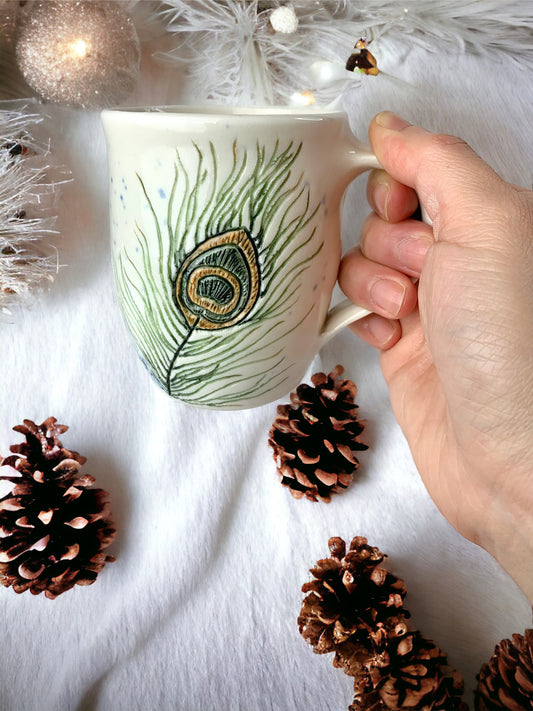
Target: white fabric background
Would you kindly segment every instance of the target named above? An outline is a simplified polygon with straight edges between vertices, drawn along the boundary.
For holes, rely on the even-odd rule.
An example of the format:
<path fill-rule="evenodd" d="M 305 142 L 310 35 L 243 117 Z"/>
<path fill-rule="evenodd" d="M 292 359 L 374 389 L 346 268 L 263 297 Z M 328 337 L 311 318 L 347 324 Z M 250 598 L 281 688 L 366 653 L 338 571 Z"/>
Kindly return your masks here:
<path fill-rule="evenodd" d="M 11 443 L 21 440 L 10 428 L 28 417 L 39 423 L 51 414 L 70 427 L 62 442 L 88 457 L 85 468 L 110 495 L 119 533 L 111 550 L 117 557 L 92 586 L 74 589 L 54 601 L 1 589 L 0 711 L 268 711 L 343 711 L 351 701 L 352 679 L 332 667 L 332 657 L 315 655 L 299 635 L 296 622 L 309 567 L 328 554 L 328 537 L 363 535 L 389 555 L 387 566 L 408 583 L 407 603 L 417 627 L 438 642 L 465 677 L 470 701 L 477 671 L 500 639 L 531 626 L 530 605 L 511 580 L 485 552 L 462 539 L 444 520 L 422 486 L 403 437 L 393 417 L 375 353 L 347 330 L 326 346 L 308 374 L 342 363 L 360 389 L 357 398 L 370 450 L 361 454 L 359 475 L 351 488 L 328 504 L 294 500 L 279 483 L 266 435 L 276 412 L 275 404 L 255 410 L 228 413 L 193 409 L 160 393 L 145 371 L 122 322 L 113 288 L 108 242 L 106 157 L 98 113 L 54 109 L 49 129 L 55 155 L 69 166 L 75 179 L 65 187 L 60 205 L 60 270 L 54 285 L 32 309 L 16 314 L 12 324 L 0 324 L 3 363 L 0 372 L 0 452 L 5 456 Z M 382 68 L 410 83 L 411 88 L 383 76 L 366 78 L 345 99 L 354 130 L 364 139 L 369 119 L 386 107 L 434 130 L 458 134 L 469 141 L 505 178 L 530 188 L 533 170 L 531 75 L 516 63 L 441 50 L 433 53 L 411 47 L 407 41 L 382 57 Z M 135 103 L 177 102 L 179 82 L 168 71 L 146 67 Z M 347 246 L 356 242 L 360 223 L 368 210 L 364 200 L 364 177 L 347 191 L 344 239 Z"/>

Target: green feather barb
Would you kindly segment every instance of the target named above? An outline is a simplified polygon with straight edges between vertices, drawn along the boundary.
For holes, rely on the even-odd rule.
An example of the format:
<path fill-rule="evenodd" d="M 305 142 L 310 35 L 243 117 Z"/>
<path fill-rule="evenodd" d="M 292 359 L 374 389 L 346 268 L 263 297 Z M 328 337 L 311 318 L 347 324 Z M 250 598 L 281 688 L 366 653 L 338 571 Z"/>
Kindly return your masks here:
<path fill-rule="evenodd" d="M 169 187 L 165 215 L 158 213 L 141 175 L 137 176 L 142 198 L 146 203 L 150 217 L 149 227 L 136 225 L 136 255 L 123 248 L 114 263 L 116 285 L 125 318 L 143 360 L 158 383 L 172 396 L 193 404 L 231 407 L 234 402 L 257 398 L 283 383 L 288 366 L 280 342 L 291 328 L 285 321 L 285 315 L 295 304 L 302 275 L 321 248 L 316 238 L 318 203 L 312 204 L 309 185 L 292 170 L 302 147 L 291 142 L 282 150 L 277 142 L 270 153 L 258 144 L 253 156 L 233 143 L 233 159 L 227 174 L 221 175 L 218 156 L 211 142 L 207 156 L 195 143 L 196 169 L 186 169 L 178 150 L 176 154 L 173 182 Z M 255 376 L 246 375 L 246 369 L 253 364 Z"/>

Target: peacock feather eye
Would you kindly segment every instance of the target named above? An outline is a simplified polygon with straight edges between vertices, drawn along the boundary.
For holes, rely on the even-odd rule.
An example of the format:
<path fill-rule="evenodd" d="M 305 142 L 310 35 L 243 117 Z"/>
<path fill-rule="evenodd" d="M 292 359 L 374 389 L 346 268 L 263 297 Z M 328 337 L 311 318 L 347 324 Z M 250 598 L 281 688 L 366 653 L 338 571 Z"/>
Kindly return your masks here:
<path fill-rule="evenodd" d="M 209 238 L 199 244 L 186 256 L 177 273 L 175 288 L 175 295 L 177 303 L 189 326 L 206 330 L 212 330 L 229 327 L 242 321 L 250 312 L 256 302 L 259 293 L 260 275 L 257 248 L 249 232 L 244 228 L 238 228 Z"/>

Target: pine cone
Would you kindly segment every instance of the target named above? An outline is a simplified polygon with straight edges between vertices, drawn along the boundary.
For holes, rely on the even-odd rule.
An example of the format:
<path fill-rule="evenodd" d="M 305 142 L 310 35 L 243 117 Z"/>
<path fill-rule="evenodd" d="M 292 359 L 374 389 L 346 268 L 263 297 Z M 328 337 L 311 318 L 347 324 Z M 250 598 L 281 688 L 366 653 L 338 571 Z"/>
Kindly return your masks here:
<path fill-rule="evenodd" d="M 477 711 L 496 711 L 502 709 L 509 711 L 524 711 L 533 709 L 533 629 L 527 629 L 524 635 L 514 634 L 512 640 L 506 639 L 498 644 L 488 664 L 484 664 L 478 677 L 478 685 L 475 697 L 475 707 Z"/>
<path fill-rule="evenodd" d="M 469 711 L 462 699 L 464 688 L 463 681 L 459 673 L 448 665 L 446 657 L 433 642 L 424 638 L 418 631 L 399 634 L 399 636 L 390 635 L 376 646 L 375 656 L 364 663 L 354 683 L 354 702 L 348 711 L 374 711 L 390 709 L 394 711 L 405 709 L 424 711 Z"/>
<path fill-rule="evenodd" d="M 358 390 L 352 381 L 340 378 L 344 369 L 338 365 L 329 375 L 319 373 L 312 376 L 313 387 L 306 384 L 299 385 L 295 393 L 291 393 L 291 404 L 278 406 L 277 415 L 269 434 L 269 443 L 272 448 L 282 484 L 290 488 L 292 494 L 297 498 L 304 496 L 309 500 L 317 501 L 317 496 L 328 503 L 332 494 L 348 487 L 359 464 L 353 452 L 369 449 L 358 439 L 364 428 L 356 416 L 357 405 L 353 401 Z"/>
<path fill-rule="evenodd" d="M 354 701 L 349 711 L 376 711 L 380 709 L 432 711 L 467 711 L 467 706 L 462 701 L 463 683 L 459 674 L 448 665 L 445 655 L 430 641 L 426 639 L 417 631 L 410 631 L 407 624 L 410 614 L 404 606 L 406 591 L 405 583 L 381 566 L 385 556 L 377 548 L 369 546 L 366 537 L 357 537 L 352 540 L 348 553 L 342 538 L 330 538 L 329 545 L 332 557 L 319 561 L 311 571 L 315 579 L 303 585 L 302 590 L 306 594 L 298 620 L 300 634 L 313 646 L 316 653 L 334 652 L 334 665 L 354 678 Z"/>
<path fill-rule="evenodd" d="M 24 424 L 13 428 L 26 436 L 26 442 L 9 447 L 14 454 L 0 462 L 1 466 L 13 468 L 13 474 L 0 477 L 14 484 L 11 491 L 0 500 L 0 583 L 6 587 L 12 586 L 17 594 L 29 589 L 34 595 L 45 591 L 45 596 L 52 599 L 74 586 L 92 584 L 106 563 L 115 560 L 102 552 L 115 538 L 115 529 L 109 515 L 108 493 L 99 488 L 91 489 L 94 478 L 88 475 L 79 475 L 80 466 L 87 460 L 78 453 L 64 448 L 57 436 L 69 429 L 51 417 L 38 426 L 30 420 L 24 420 Z"/>
<path fill-rule="evenodd" d="M 334 665 L 344 668 L 346 673 L 355 677 L 367 660 L 375 656 L 375 645 L 391 634 L 400 635 L 400 629 L 407 631 L 404 620 L 410 615 L 403 605 L 406 589 L 404 582 L 380 566 L 385 556 L 376 548 L 370 547 L 365 537 L 357 537 L 352 540 L 348 553 L 344 541 L 340 538 L 331 538 L 328 543 L 332 557 L 319 561 L 311 571 L 315 579 L 302 585 L 302 591 L 306 593 L 298 620 L 299 630 L 306 641 L 313 646 L 315 653 L 336 652 Z"/>

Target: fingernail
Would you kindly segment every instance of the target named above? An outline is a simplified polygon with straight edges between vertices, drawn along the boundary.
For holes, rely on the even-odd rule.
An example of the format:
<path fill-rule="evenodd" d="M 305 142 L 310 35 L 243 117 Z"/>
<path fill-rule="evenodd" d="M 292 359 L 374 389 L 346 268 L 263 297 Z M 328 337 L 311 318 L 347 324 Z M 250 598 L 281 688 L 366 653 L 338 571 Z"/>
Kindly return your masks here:
<path fill-rule="evenodd" d="M 390 185 L 386 182 L 380 182 L 375 185 L 372 195 L 372 199 L 374 206 L 376 212 L 388 220 L 388 201 L 390 193 Z"/>
<path fill-rule="evenodd" d="M 370 295 L 373 302 L 379 309 L 391 317 L 395 318 L 398 314 L 400 310 L 404 300 L 406 290 L 405 285 L 395 280 L 387 278 L 380 278 L 374 282 L 370 291 Z"/>
<path fill-rule="evenodd" d="M 399 131 L 411 125 L 411 124 L 403 119 L 392 112 L 388 111 L 382 111 L 376 116 L 375 120 L 378 125 L 389 130 Z"/>
<path fill-rule="evenodd" d="M 381 348 L 385 347 L 396 333 L 397 323 L 374 315 L 367 318 L 368 323 L 367 327 L 369 332 L 370 332 L 376 341 L 376 347 Z"/>
<path fill-rule="evenodd" d="M 429 240 L 418 237 L 409 237 L 402 240 L 397 244 L 396 251 L 396 256 L 401 266 L 415 272 L 420 273 L 422 270 L 425 258 L 431 244 Z"/>

